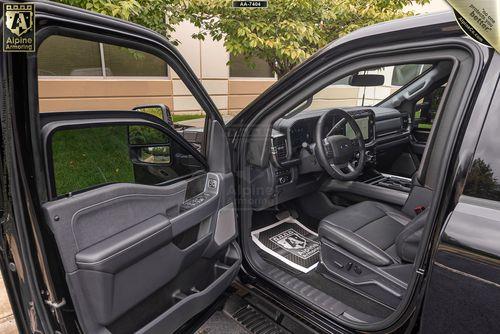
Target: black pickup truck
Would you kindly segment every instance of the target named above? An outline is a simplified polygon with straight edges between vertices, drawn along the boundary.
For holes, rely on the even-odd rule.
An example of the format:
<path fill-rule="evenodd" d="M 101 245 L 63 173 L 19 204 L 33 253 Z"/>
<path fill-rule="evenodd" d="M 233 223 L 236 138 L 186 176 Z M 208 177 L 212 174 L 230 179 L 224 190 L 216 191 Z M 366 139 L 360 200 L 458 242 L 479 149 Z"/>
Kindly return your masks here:
<path fill-rule="evenodd" d="M 205 125 L 194 145 L 175 129 L 168 118 L 130 110 L 86 110 L 74 112 L 39 112 L 38 52 L 2 52 L 0 59 L 1 210 L 0 265 L 20 333 L 342 333 L 353 332 L 496 333 L 500 317 L 500 145 L 495 133 L 500 127 L 499 54 L 464 35 L 451 12 L 414 17 L 363 28 L 332 42 L 279 80 L 226 125 L 204 87 L 176 49 L 162 36 L 137 25 L 94 13 L 49 2 L 35 2 L 36 49 L 55 36 L 127 48 L 160 58 L 175 72 L 206 114 Z M 54 57 L 53 69 L 66 63 Z"/>

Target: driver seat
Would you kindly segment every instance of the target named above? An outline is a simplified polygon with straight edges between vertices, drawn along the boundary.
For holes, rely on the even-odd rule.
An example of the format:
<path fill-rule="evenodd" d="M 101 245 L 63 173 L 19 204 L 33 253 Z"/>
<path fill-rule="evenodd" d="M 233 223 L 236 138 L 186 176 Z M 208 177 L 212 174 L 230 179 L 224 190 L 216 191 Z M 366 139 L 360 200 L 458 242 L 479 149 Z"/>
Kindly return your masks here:
<path fill-rule="evenodd" d="M 366 294 L 383 303 L 392 307 L 397 307 L 405 293 L 409 281 L 413 271 L 413 263 L 417 253 L 423 230 L 427 221 L 427 211 L 416 214 L 413 209 L 408 210 L 413 201 L 408 201 L 401 211 L 381 203 L 370 201 L 365 201 L 341 210 L 327 216 L 320 223 L 318 231 L 320 239 L 320 262 L 316 270 L 328 278 L 344 282 L 349 288 L 362 294 Z"/>
<path fill-rule="evenodd" d="M 413 217 L 384 204 L 371 201 L 365 201 L 334 213 L 324 218 L 320 223 L 318 233 L 321 238 L 345 250 L 355 256 L 375 266 L 382 267 L 400 263 L 413 263 L 418 249 L 419 242 L 426 219 L 425 211 L 419 215 Z"/>

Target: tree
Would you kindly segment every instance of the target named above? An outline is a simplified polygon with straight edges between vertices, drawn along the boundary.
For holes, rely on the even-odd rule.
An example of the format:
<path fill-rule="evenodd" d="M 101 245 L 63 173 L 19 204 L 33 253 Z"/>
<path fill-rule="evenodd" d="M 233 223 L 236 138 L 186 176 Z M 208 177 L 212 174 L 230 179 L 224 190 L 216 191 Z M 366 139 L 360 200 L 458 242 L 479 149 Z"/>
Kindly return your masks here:
<path fill-rule="evenodd" d="M 57 1 L 137 23 L 161 33 L 176 43 L 171 34 L 177 24 L 184 20 L 188 20 L 200 28 L 200 32 L 194 35 L 195 38 L 202 39 L 209 35 L 216 40 L 223 40 L 227 51 L 234 55 L 244 55 L 250 65 L 252 56 L 265 60 L 279 77 L 285 74 L 292 68 L 331 41 L 361 27 L 414 14 L 404 9 L 407 4 L 426 4 L 429 0 L 269 0 L 269 9 L 240 9 L 232 8 L 232 0 L 55 0 Z"/>
<path fill-rule="evenodd" d="M 244 55 L 248 61 L 252 57 L 263 58 L 280 78 L 292 68 L 331 41 L 361 27 L 413 14 L 403 8 L 412 3 L 423 4 L 430 0 L 270 0 L 266 9 L 232 9 L 231 0 L 174 0 L 169 12 L 173 17 L 184 18 L 190 21 L 200 28 L 200 32 L 192 36 L 203 40 L 208 34 L 215 40 L 223 40 L 227 51 L 234 55 Z"/>
<path fill-rule="evenodd" d="M 494 173 L 490 165 L 480 158 L 476 158 L 473 162 L 472 167 L 467 177 L 467 181 L 463 193 L 469 196 L 494 199 L 499 200 L 500 198 L 500 186 L 497 179 L 495 178 Z"/>
<path fill-rule="evenodd" d="M 89 10 L 106 15 L 115 17 L 142 25 L 156 31 L 161 34 L 171 39 L 170 33 L 174 30 L 174 26 L 182 20 L 182 17 L 173 17 L 167 21 L 167 11 L 172 0 L 55 0 L 55 1 Z"/>

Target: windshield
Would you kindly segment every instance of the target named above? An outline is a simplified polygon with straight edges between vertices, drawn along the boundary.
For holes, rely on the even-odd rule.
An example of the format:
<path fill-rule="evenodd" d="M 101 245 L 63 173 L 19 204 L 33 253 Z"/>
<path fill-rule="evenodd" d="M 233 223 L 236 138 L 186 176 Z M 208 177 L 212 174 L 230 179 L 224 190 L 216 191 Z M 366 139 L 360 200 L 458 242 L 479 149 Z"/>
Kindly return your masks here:
<path fill-rule="evenodd" d="M 362 70 L 353 75 L 349 75 L 327 86 L 296 108 L 296 110 L 311 110 L 326 109 L 338 107 L 373 106 L 382 101 L 400 89 L 405 85 L 429 69 L 433 65 L 429 64 L 403 64 L 370 69 Z"/>

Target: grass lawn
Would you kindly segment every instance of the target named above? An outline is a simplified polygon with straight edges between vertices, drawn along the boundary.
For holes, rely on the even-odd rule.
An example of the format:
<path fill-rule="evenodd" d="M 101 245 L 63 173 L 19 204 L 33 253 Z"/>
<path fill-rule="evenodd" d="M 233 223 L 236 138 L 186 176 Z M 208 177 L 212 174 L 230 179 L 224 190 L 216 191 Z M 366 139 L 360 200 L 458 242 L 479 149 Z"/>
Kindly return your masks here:
<path fill-rule="evenodd" d="M 174 123 L 188 120 L 203 118 L 205 117 L 205 115 L 199 114 L 181 114 L 175 115 L 177 114 L 172 114 L 172 118 Z M 149 107 L 151 108 L 140 109 L 141 111 L 152 115 L 157 117 L 161 119 L 163 118 L 163 113 L 161 109 L 159 108 L 153 108 Z"/>
<path fill-rule="evenodd" d="M 127 126 L 106 126 L 101 127 L 65 130 L 57 131 L 52 138 L 52 150 L 54 165 L 54 174 L 57 195 L 62 195 L 79 190 L 102 184 L 118 182 L 129 182 L 134 183 L 134 172 L 132 163 L 129 156 L 129 151 Z M 138 133 L 146 136 L 143 143 L 158 143 L 167 142 L 166 138 L 152 138 L 151 134 L 143 129 Z M 173 115 L 173 121 L 177 122 L 205 117 L 205 115 Z"/>
<path fill-rule="evenodd" d="M 203 118 L 206 116 L 204 115 L 174 115 L 176 114 L 172 115 L 174 123 L 189 120 Z"/>
<path fill-rule="evenodd" d="M 129 155 L 127 126 L 107 126 L 103 127 L 64 130 L 56 132 L 52 139 L 52 150 L 54 165 L 54 174 L 57 194 L 61 195 L 101 184 L 116 182 L 134 182 L 134 176 L 133 167 Z"/>
<path fill-rule="evenodd" d="M 419 123 L 418 126 L 419 129 L 426 129 L 430 130 L 432 128 L 432 124 L 430 123 Z"/>

